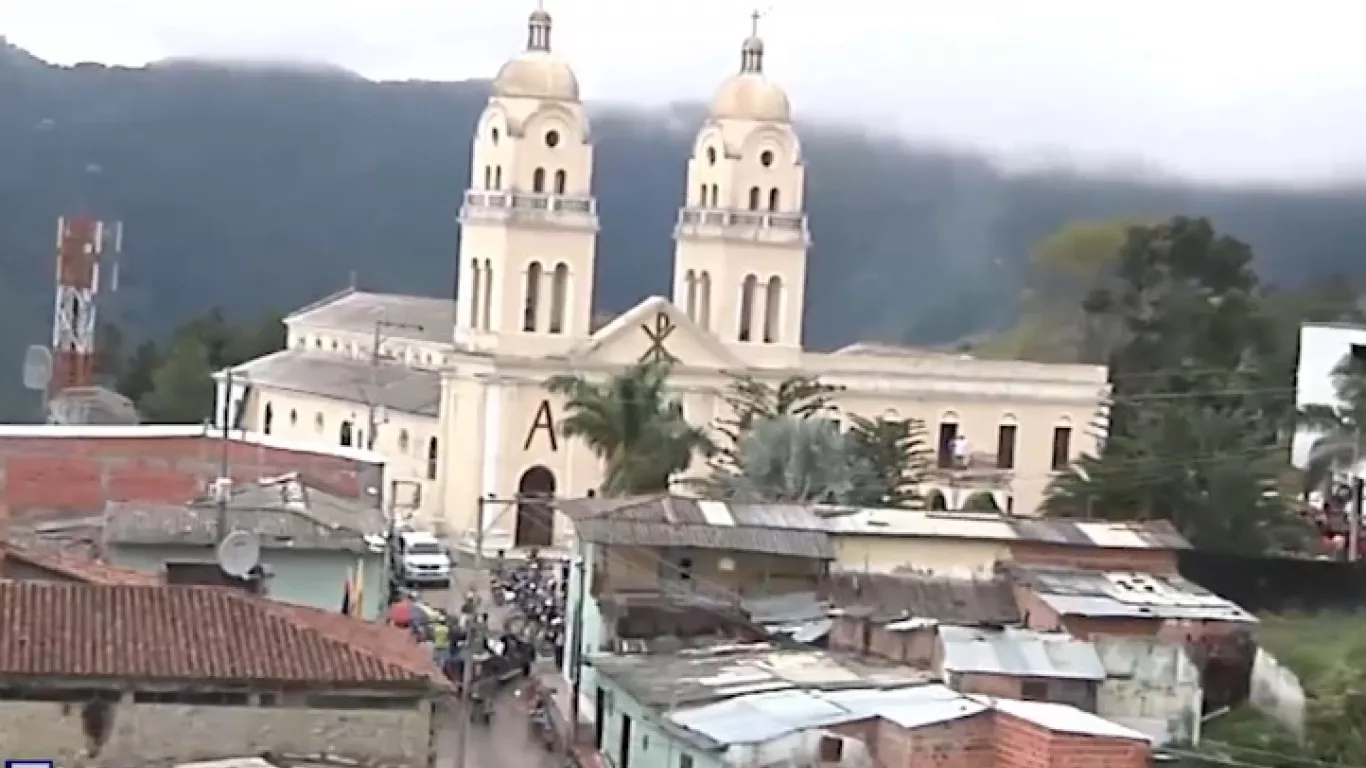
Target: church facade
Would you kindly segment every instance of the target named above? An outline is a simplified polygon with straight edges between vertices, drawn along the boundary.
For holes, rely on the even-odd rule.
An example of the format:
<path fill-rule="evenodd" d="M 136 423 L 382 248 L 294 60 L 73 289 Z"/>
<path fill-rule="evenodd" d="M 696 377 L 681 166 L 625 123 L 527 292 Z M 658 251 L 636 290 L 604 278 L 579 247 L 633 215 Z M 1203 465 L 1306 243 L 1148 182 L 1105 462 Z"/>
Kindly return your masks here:
<path fill-rule="evenodd" d="M 454 301 L 347 291 L 304 308 L 287 318 L 289 348 L 237 368 L 233 390 L 220 376 L 220 395 L 232 397 L 242 425 L 285 435 L 370 446 L 390 457 L 392 478 L 412 485 L 418 518 L 449 531 L 470 530 L 481 495 L 508 499 L 522 493 L 584 496 L 600 484 L 601 464 L 583 445 L 567 440 L 558 428 L 564 408 L 542 385 L 557 373 L 606 376 L 640 360 L 666 360 L 689 421 L 701 425 L 726 417 L 721 392 L 735 374 L 776 383 L 795 375 L 814 375 L 845 388 L 837 403 L 846 414 L 910 416 L 923 420 L 936 463 L 925 491 L 934 508 L 959 509 L 970 494 L 987 493 L 1001 510 L 1032 514 L 1052 473 L 1097 444 L 1093 423 L 1107 390 L 1104 367 L 976 359 L 958 354 L 862 343 L 825 353 L 805 350 L 802 339 L 807 256 L 811 241 L 805 207 L 806 166 L 787 95 L 764 71 L 764 44 L 755 31 L 742 45 L 739 70 L 721 82 L 693 145 L 676 225 L 673 277 L 666 296 L 650 297 L 596 329 L 592 303 L 599 218 L 593 190 L 593 138 L 573 68 L 551 50 L 551 17 L 540 9 L 530 16 L 525 50 L 502 66 L 474 133 L 470 179 L 460 212 L 459 287 Z M 548 546 L 564 533 L 547 509 L 525 503 L 490 519 L 493 540 L 510 545 Z"/>

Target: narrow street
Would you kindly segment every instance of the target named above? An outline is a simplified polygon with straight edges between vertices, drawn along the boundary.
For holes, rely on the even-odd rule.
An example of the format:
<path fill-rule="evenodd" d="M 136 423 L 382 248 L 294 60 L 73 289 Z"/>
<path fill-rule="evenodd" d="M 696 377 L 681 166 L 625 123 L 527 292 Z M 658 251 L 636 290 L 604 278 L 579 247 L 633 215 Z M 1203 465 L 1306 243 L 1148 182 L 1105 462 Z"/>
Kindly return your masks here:
<path fill-rule="evenodd" d="M 517 694 L 518 682 L 505 687 L 499 694 L 492 723 L 488 725 L 470 724 L 466 766 L 456 766 L 459 719 L 465 716 L 458 706 L 453 708 L 439 734 L 437 768 L 548 768 L 562 764 L 559 756 L 544 749 L 534 738 L 529 727 L 529 717 L 521 699 Z M 464 596 L 478 580 L 471 569 L 456 568 L 456 577 L 449 590 L 424 590 L 422 595 L 425 602 L 448 611 L 458 611 Z M 496 634 L 502 627 L 505 609 L 495 607 L 486 591 L 481 596 L 482 604 L 489 614 L 490 630 Z"/>

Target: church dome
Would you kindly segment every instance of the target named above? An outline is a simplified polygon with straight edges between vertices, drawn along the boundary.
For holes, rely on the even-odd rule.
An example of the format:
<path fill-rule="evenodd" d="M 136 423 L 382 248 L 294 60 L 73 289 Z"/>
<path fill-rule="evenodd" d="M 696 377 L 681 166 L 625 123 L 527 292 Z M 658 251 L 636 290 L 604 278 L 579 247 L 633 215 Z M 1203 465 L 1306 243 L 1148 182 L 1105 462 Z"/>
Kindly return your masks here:
<path fill-rule="evenodd" d="M 495 97 L 528 98 L 576 102 L 580 100 L 579 84 L 573 71 L 567 62 L 552 53 L 550 48 L 551 16 L 539 8 L 531 14 L 528 23 L 528 40 L 526 50 L 504 64 L 493 81 L 492 93 Z"/>
<path fill-rule="evenodd" d="M 763 72 L 764 43 L 757 35 L 757 13 L 754 31 L 742 46 L 740 71 L 726 80 L 717 91 L 713 98 L 710 111 L 712 118 L 782 123 L 791 122 L 791 104 L 784 90 L 768 79 Z"/>

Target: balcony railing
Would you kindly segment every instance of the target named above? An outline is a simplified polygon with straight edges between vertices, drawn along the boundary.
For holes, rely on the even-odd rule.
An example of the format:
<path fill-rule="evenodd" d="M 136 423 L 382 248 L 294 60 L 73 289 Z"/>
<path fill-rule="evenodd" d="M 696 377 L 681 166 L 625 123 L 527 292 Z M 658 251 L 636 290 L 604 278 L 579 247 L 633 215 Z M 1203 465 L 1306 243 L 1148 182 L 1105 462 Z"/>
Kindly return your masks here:
<path fill-rule="evenodd" d="M 592 197 L 504 191 L 468 191 L 465 195 L 461 215 L 461 219 L 506 220 L 515 218 L 570 222 L 596 218 L 596 200 Z"/>
<path fill-rule="evenodd" d="M 807 217 L 803 214 L 704 208 L 685 208 L 680 211 L 676 227 L 676 235 L 704 235 L 781 242 L 808 238 Z"/>
<path fill-rule="evenodd" d="M 948 457 L 944 462 L 936 458 L 937 464 L 928 471 L 929 479 L 959 487 L 1001 487 L 1009 484 L 1014 474 L 1014 467 L 1001 467 L 997 455 L 987 453 L 975 452 L 963 457 Z"/>

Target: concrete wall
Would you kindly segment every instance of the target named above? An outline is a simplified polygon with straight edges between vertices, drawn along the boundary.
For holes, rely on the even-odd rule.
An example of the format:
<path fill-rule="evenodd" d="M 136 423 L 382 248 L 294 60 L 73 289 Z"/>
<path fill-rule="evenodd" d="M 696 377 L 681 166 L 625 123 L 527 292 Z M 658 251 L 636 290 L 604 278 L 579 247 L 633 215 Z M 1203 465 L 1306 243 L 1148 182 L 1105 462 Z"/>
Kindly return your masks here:
<path fill-rule="evenodd" d="M 613 768 L 679 768 L 681 757 L 686 756 L 692 759 L 693 768 L 721 768 L 724 764 L 715 754 L 689 748 L 667 735 L 660 726 L 655 714 L 636 703 L 634 699 L 603 676 L 595 676 L 595 685 L 606 691 L 609 697 L 609 704 L 605 711 L 602 725 L 603 735 L 601 751 Z M 623 743 L 629 743 L 629 763 L 622 763 Z M 627 735 L 625 724 L 628 720 L 631 724 Z"/>
<path fill-rule="evenodd" d="M 1102 637 L 1092 639 L 1108 677 L 1100 686 L 1097 709 L 1100 716 L 1147 734 L 1158 744 L 1187 744 L 1198 742 L 1203 694 L 1200 672 L 1183 647 L 1164 643 L 1152 638 Z"/>
<path fill-rule="evenodd" d="M 190 761 L 256 754 L 266 750 L 309 753 L 330 752 L 355 758 L 427 766 L 432 745 L 430 703 L 405 710 L 335 710 L 122 703 L 116 705 L 111 733 L 97 760 L 101 768 L 131 768 L 159 761 Z M 80 706 L 51 702 L 0 701 L 0 755 L 11 758 L 55 760 L 58 765 L 76 765 L 85 746 Z"/>
<path fill-rule="evenodd" d="M 382 612 L 386 592 L 384 584 L 384 558 L 382 554 L 359 555 L 341 551 L 293 551 L 277 549 L 267 549 L 262 551 L 262 562 L 273 575 L 268 584 L 269 596 L 275 600 L 335 612 L 340 610 L 346 580 L 360 562 L 364 561 L 364 616 L 368 619 L 377 618 Z M 112 564 L 153 574 L 163 574 L 166 562 L 206 561 L 212 556 L 207 547 L 118 545 L 109 548 L 108 558 Z"/>

